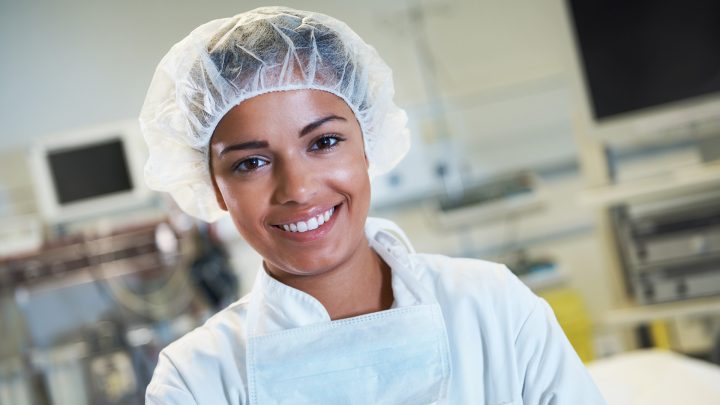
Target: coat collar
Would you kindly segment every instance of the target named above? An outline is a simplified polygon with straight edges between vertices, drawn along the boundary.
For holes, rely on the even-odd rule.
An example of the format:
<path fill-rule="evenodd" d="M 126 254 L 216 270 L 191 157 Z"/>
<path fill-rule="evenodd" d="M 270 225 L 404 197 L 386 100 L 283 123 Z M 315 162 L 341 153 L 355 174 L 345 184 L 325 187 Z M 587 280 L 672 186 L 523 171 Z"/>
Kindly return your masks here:
<path fill-rule="evenodd" d="M 250 296 L 251 301 L 250 310 L 258 312 L 249 319 L 255 319 L 256 324 L 251 327 L 253 335 L 262 335 L 277 331 L 330 321 L 329 315 L 320 302 L 310 295 L 282 283 L 268 275 L 262 266 L 258 274 Z M 377 218 L 367 218 L 365 232 L 370 245 L 390 267 L 392 272 L 392 285 L 395 302 L 392 307 L 402 307 L 416 305 L 428 300 L 428 296 L 418 281 L 416 272 L 409 257 L 414 251 L 403 231 L 391 221 Z"/>

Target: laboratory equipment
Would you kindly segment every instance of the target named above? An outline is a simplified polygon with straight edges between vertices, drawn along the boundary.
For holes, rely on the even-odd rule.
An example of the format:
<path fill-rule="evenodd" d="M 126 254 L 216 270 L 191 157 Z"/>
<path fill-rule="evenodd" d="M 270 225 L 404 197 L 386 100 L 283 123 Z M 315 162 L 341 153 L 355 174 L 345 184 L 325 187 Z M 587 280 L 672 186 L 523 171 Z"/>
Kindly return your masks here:
<path fill-rule="evenodd" d="M 35 398 L 32 393 L 32 374 L 24 366 L 22 359 L 18 356 L 0 360 L 0 403 L 4 404 L 25 405 L 33 405 Z"/>
<path fill-rule="evenodd" d="M 508 220 L 508 218 L 541 208 L 543 203 L 542 190 L 538 176 L 529 171 L 512 172 L 467 184 L 460 195 L 453 197 L 441 194 L 435 201 L 430 203 L 431 217 L 436 224 L 447 229 L 475 226 L 479 223 Z"/>
<path fill-rule="evenodd" d="M 720 24 L 720 3 L 712 0 L 674 1 L 655 2 L 650 0 L 626 2 L 589 2 L 578 0 L 567 1 L 569 22 L 574 34 L 577 53 L 575 58 L 580 109 L 582 129 L 586 134 L 612 140 L 693 132 L 696 136 L 707 127 L 716 127 L 720 108 L 720 57 L 717 51 L 720 47 L 720 39 L 716 29 Z"/>
<path fill-rule="evenodd" d="M 615 230 L 630 291 L 639 303 L 646 304 L 720 294 L 720 192 L 715 190 L 685 194 L 659 200 L 623 204 L 612 209 Z"/>
<path fill-rule="evenodd" d="M 54 224 L 96 217 L 101 215 L 143 206 L 148 204 L 150 194 L 142 181 L 142 169 L 143 153 L 138 144 L 139 135 L 136 122 L 132 121 L 113 124 L 47 136 L 33 145 L 30 156 L 30 160 L 36 196 L 41 214 L 48 223 Z"/>

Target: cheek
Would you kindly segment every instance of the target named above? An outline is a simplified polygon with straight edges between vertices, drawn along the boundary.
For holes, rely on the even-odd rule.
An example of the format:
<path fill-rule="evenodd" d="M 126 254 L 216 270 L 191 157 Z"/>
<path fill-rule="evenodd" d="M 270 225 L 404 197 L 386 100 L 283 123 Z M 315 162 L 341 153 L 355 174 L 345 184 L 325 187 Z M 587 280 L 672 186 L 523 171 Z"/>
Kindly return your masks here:
<path fill-rule="evenodd" d="M 263 228 L 261 218 L 263 218 L 262 213 L 257 210 L 256 205 L 252 204 L 242 204 L 234 203 L 232 207 L 229 207 L 229 213 L 237 231 L 244 241 L 263 256 L 267 256 L 267 246 L 268 242 L 267 233 Z"/>
<path fill-rule="evenodd" d="M 254 235 L 258 232 L 252 228 L 259 222 L 258 217 L 262 215 L 261 199 L 250 197 L 259 195 L 257 190 L 251 190 L 246 186 L 240 184 L 222 180 L 218 180 L 217 185 L 222 195 L 231 217 L 239 233 L 246 239 Z"/>
<path fill-rule="evenodd" d="M 341 192 L 351 195 L 353 204 L 363 206 L 369 205 L 370 195 L 370 183 L 367 168 L 367 164 L 363 154 L 354 154 L 345 159 L 332 170 L 328 171 L 328 173 L 336 183 Z"/>

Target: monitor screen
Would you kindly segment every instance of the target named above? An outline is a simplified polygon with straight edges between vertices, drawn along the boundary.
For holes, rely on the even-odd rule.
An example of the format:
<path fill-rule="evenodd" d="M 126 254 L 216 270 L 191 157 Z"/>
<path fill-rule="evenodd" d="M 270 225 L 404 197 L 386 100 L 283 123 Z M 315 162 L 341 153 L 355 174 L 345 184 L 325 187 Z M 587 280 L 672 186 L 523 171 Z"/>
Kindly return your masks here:
<path fill-rule="evenodd" d="M 595 118 L 599 119 L 720 91 L 720 0 L 669 0 L 665 1 L 643 0 L 568 0 L 573 21 L 579 50 Z"/>
<path fill-rule="evenodd" d="M 115 193 L 131 191 L 133 186 L 126 156 L 121 138 L 119 137 L 101 142 L 74 148 L 49 151 L 47 157 L 53 185 L 58 202 L 61 205 L 73 203 L 87 199 L 98 197 Z"/>

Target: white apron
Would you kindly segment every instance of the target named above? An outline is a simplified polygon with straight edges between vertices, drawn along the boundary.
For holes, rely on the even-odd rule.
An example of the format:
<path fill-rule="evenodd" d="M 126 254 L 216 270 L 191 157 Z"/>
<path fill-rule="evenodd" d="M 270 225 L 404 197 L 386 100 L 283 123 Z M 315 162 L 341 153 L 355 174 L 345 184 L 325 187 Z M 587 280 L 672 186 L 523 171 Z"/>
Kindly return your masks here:
<path fill-rule="evenodd" d="M 397 308 L 346 319 L 321 323 L 264 334 L 256 334 L 260 299 L 252 299 L 248 308 L 248 318 L 246 361 L 250 404 L 442 404 L 446 398 L 451 369 L 447 334 L 440 305 L 429 295 L 419 291 L 416 295 L 420 305 Z M 400 252 L 398 241 L 379 230 L 370 241 L 371 245 L 392 268 L 410 265 Z"/>

